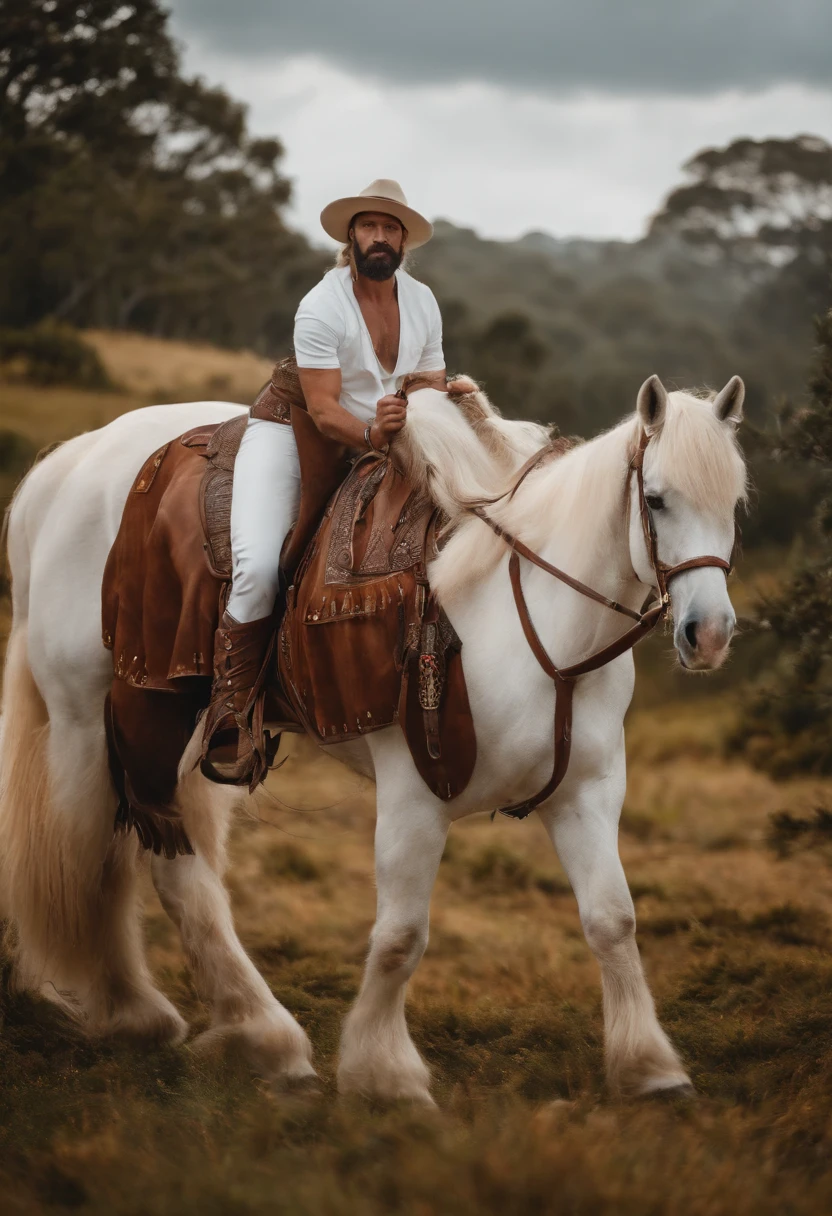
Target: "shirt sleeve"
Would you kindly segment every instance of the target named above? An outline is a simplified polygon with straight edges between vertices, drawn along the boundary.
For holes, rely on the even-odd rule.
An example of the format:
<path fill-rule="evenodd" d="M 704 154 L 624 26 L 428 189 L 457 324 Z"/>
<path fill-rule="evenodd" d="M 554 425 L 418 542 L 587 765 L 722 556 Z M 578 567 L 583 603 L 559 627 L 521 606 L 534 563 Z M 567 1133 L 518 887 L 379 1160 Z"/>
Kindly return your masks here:
<path fill-rule="evenodd" d="M 429 309 L 429 327 L 427 340 L 423 349 L 421 357 L 414 371 L 429 372 L 445 369 L 445 361 L 442 343 L 442 321 L 439 308 L 434 296 L 430 292 Z"/>
<path fill-rule="evenodd" d="M 306 369 L 336 369 L 340 367 L 338 351 L 340 343 L 340 335 L 329 321 L 334 318 L 324 319 L 302 301 L 295 318 L 293 345 L 298 367 Z"/>

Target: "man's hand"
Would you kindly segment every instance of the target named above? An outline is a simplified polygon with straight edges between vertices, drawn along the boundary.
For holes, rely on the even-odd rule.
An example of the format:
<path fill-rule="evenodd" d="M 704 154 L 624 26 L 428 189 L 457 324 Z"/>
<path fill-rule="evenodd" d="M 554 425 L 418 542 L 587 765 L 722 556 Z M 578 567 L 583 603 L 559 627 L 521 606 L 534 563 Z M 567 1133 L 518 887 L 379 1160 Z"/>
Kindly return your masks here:
<path fill-rule="evenodd" d="M 394 395 L 387 395 L 378 400 L 375 420 L 371 428 L 370 437 L 375 447 L 382 448 L 391 441 L 406 424 L 406 401 Z"/>

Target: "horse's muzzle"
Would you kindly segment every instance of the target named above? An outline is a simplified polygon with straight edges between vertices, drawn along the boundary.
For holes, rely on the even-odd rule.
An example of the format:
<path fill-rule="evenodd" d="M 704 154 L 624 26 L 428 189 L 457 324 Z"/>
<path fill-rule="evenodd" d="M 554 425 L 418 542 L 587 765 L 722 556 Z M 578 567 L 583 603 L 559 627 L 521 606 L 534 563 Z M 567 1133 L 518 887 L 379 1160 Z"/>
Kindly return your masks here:
<path fill-rule="evenodd" d="M 733 612 L 698 619 L 692 615 L 687 617 L 676 626 L 674 640 L 681 665 L 686 669 L 694 671 L 714 670 L 720 667 L 726 658 L 734 630 L 736 619 Z"/>

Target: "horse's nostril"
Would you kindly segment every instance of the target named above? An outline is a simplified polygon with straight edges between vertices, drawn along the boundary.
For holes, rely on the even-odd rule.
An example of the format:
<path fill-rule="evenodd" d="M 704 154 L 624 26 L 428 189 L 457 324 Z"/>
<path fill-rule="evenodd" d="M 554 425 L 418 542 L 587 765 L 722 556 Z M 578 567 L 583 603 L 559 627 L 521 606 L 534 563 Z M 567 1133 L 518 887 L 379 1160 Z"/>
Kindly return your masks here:
<path fill-rule="evenodd" d="M 684 631 L 687 642 L 694 651 L 697 647 L 697 621 L 689 621 L 685 626 Z"/>

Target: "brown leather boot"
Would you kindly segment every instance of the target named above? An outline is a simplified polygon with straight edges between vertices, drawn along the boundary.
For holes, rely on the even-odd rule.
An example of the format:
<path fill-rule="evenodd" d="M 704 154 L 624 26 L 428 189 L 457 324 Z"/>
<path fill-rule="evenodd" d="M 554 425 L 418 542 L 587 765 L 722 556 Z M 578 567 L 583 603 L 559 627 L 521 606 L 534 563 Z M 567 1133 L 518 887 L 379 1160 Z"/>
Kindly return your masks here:
<path fill-rule="evenodd" d="M 214 677 L 210 703 L 205 713 L 201 770 L 206 777 L 221 784 L 248 785 L 252 793 L 267 771 L 263 726 L 263 690 L 276 627 L 275 615 L 241 625 L 225 611 L 215 636 Z"/>

